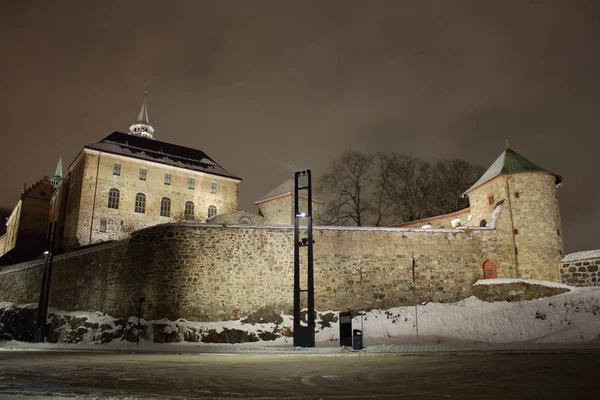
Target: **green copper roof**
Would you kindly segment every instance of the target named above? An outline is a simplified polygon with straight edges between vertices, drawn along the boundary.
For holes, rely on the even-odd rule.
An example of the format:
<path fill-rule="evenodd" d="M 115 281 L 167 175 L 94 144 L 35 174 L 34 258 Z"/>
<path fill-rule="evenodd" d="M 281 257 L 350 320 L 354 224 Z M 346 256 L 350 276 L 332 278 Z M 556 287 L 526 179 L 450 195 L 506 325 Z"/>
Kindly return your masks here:
<path fill-rule="evenodd" d="M 62 155 L 61 153 L 55 172 L 54 177 L 58 177 L 62 178 L 63 177 L 62 170 Z"/>
<path fill-rule="evenodd" d="M 537 165 L 509 148 L 506 148 L 502 153 L 476 183 L 463 193 L 463 196 L 469 192 L 498 176 L 503 175 L 507 175 L 528 172 L 544 172 L 555 176 L 555 182 L 557 185 L 561 183 L 562 177 Z"/>

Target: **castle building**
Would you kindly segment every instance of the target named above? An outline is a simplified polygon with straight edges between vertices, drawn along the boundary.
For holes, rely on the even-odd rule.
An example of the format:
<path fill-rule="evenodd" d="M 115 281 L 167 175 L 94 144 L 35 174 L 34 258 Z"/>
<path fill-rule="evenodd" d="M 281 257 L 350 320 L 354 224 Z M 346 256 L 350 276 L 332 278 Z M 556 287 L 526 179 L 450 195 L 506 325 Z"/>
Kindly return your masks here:
<path fill-rule="evenodd" d="M 134 231 L 160 223 L 190 221 L 202 221 L 217 214 L 236 211 L 238 201 L 238 185 L 242 180 L 228 171 L 202 151 L 155 140 L 155 131 L 149 122 L 145 95 L 138 119 L 130 128 L 128 133 L 114 132 L 98 142 L 86 145 L 69 166 L 65 177 L 60 183 L 50 202 L 50 230 L 55 251 L 62 252 L 81 246 L 128 237 Z"/>
<path fill-rule="evenodd" d="M 287 226 L 294 225 L 295 213 L 294 197 L 295 185 L 293 179 L 289 179 L 284 182 L 254 203 L 258 206 L 258 214 L 241 211 L 217 215 L 208 219 L 207 223 L 211 224 L 230 225 L 276 225 Z M 312 201 L 313 225 L 320 225 L 320 208 L 324 203 L 313 198 Z M 300 191 L 299 196 L 299 212 L 307 212 L 308 208 L 308 198 L 306 193 L 306 189 Z M 307 223 L 303 218 L 301 224 Z"/>
<path fill-rule="evenodd" d="M 564 253 L 557 189 L 561 185 L 562 177 L 539 166 L 507 147 L 479 179 L 462 194 L 469 197 L 470 207 L 453 213 L 395 225 L 400 228 L 420 227 L 431 228 L 455 228 L 461 226 L 472 229 L 493 227 L 498 233 L 494 242 L 489 244 L 489 256 L 484 258 L 482 268 L 486 278 L 504 277 L 558 281 L 559 265 Z M 499 224 L 493 225 L 499 213 L 506 213 L 508 218 L 501 218 Z M 501 261 L 499 254 L 505 255 Z"/>
<path fill-rule="evenodd" d="M 294 203 L 295 185 L 294 180 L 289 179 L 254 203 L 258 206 L 260 216 L 264 217 L 264 223 L 270 225 L 293 225 L 295 220 L 294 209 L 295 211 Z M 320 220 L 320 208 L 324 203 L 313 198 L 312 203 L 313 221 L 316 225 Z M 308 208 L 308 200 L 307 193 L 299 192 L 299 212 L 306 212 Z"/>
<path fill-rule="evenodd" d="M 47 248 L 46 242 L 49 210 L 49 201 L 54 191 L 50 178 L 46 176 L 29 187 L 24 187 L 20 199 L 14 208 L 6 223 L 6 233 L 0 237 L 0 266 L 24 261 L 41 255 Z"/>

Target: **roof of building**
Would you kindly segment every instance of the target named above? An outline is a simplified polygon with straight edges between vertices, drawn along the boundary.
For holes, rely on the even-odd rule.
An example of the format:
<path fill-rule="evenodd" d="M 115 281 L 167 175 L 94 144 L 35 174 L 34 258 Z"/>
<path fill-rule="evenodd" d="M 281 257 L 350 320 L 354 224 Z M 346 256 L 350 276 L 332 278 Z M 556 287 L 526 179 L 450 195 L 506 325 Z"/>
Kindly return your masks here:
<path fill-rule="evenodd" d="M 548 173 L 555 176 L 557 185 L 562 181 L 562 177 L 541 167 L 527 159 L 511 149 L 507 147 L 475 184 L 463 193 L 463 196 L 469 192 L 500 175 L 514 174 L 528 172 L 541 172 Z"/>
<path fill-rule="evenodd" d="M 202 151 L 168 143 L 120 132 L 114 132 L 98 142 L 84 146 L 86 148 L 133 158 L 155 162 L 163 164 L 187 169 L 235 179 L 241 181 L 241 178 L 229 172 Z"/>
<path fill-rule="evenodd" d="M 57 177 L 61 178 L 63 177 L 62 166 L 62 154 L 61 152 L 53 178 Z"/>
<path fill-rule="evenodd" d="M 276 188 L 264 196 L 259 200 L 254 203 L 259 204 L 264 202 L 278 198 L 285 197 L 289 195 L 294 195 L 295 183 L 293 179 L 288 179 L 281 184 Z M 324 204 L 318 200 L 313 197 L 313 202 Z M 303 195 L 299 194 L 300 197 L 307 198 L 307 195 Z M 301 190 L 301 193 L 307 191 L 305 190 Z"/>

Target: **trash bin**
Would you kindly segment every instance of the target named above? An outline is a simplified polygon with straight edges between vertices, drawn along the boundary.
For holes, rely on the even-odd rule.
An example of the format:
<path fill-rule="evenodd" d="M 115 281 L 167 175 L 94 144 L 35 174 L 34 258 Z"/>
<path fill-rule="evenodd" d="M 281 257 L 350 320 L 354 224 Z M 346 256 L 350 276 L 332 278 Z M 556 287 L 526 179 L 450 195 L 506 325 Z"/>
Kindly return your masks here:
<path fill-rule="evenodd" d="M 357 329 L 353 330 L 353 350 L 361 350 L 363 347 L 363 341 L 362 332 L 363 331 Z"/>

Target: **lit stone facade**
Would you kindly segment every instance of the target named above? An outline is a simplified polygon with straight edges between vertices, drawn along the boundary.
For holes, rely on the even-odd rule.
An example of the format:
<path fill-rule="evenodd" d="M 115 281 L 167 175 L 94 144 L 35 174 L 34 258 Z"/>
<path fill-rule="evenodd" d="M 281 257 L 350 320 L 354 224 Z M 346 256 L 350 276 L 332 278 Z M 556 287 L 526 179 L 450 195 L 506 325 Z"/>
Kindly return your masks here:
<path fill-rule="evenodd" d="M 512 175 L 501 175 L 468 193 L 470 203 L 473 224 L 478 225 L 481 220 L 489 221 L 490 215 L 496 205 L 501 202 L 508 217 L 501 225 L 496 227 L 502 238 L 503 245 L 511 247 L 511 256 L 504 259 L 512 259 L 510 269 L 515 271 L 504 276 L 528 279 L 540 279 L 558 282 L 560 261 L 564 254 L 558 198 L 554 176 L 548 173 L 536 172 L 526 172 Z M 506 263 L 498 265 L 499 269 L 506 268 Z"/>
<path fill-rule="evenodd" d="M 7 221 L 7 233 L 0 238 L 0 259 L 0 264 L 8 264 L 21 261 L 40 256 L 46 250 L 49 216 L 49 202 L 54 190 L 47 176 L 28 188 L 24 189 L 20 199 Z"/>
<path fill-rule="evenodd" d="M 207 219 L 210 206 L 217 213 L 224 213 L 236 211 L 238 202 L 238 180 L 158 163 L 88 149 L 84 149 L 70 167 L 69 182 L 69 194 L 63 240 L 67 249 L 92 243 L 126 238 L 134 231 L 157 224 L 182 221 L 199 222 Z M 193 203 L 193 217 L 184 215 L 187 201 Z M 118 209 L 113 198 L 109 204 L 110 190 L 118 190 Z M 170 207 L 168 213 L 162 199 L 169 199 Z"/>
<path fill-rule="evenodd" d="M 264 224 L 269 225 L 294 225 L 294 197 L 292 193 L 262 202 L 257 202 L 259 210 L 259 215 L 264 216 Z M 320 225 L 320 208 L 323 203 L 313 200 L 312 210 L 313 216 L 313 225 Z M 299 211 L 307 213 L 308 208 L 308 199 L 304 197 L 299 197 Z M 306 222 L 304 220 L 300 220 L 301 224 Z"/>

